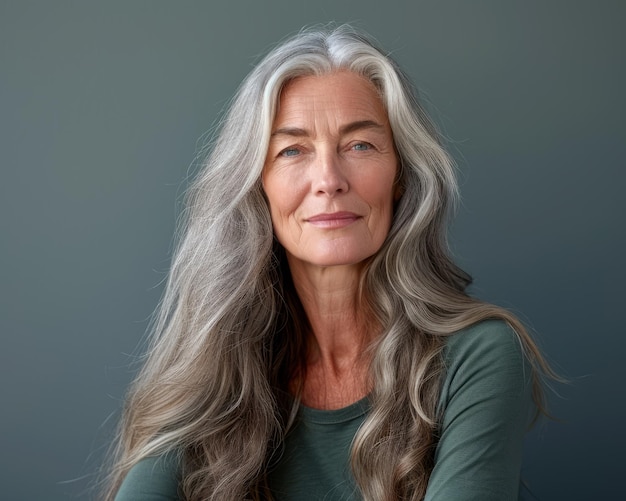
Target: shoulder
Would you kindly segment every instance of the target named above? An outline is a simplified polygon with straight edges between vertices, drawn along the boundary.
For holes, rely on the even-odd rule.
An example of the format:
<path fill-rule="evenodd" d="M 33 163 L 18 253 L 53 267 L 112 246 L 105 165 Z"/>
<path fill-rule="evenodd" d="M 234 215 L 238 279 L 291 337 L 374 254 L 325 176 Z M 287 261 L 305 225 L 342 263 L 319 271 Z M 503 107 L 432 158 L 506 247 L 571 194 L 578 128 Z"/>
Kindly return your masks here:
<path fill-rule="evenodd" d="M 517 333 L 504 320 L 487 320 L 476 323 L 453 334 L 446 340 L 444 356 L 445 373 L 440 404 L 445 407 L 452 397 L 462 391 L 482 392 L 483 396 L 496 392 L 503 396 L 507 394 L 513 397 L 527 395 L 531 389 L 532 373 L 533 369 L 525 354 L 522 341 Z"/>
<path fill-rule="evenodd" d="M 525 366 L 526 362 L 522 341 L 517 333 L 504 320 L 485 320 L 460 330 L 446 338 L 445 355 L 445 364 L 448 370 L 461 367 L 469 362 L 480 363 L 479 365 L 494 363 L 498 365 L 509 363 Z"/>
<path fill-rule="evenodd" d="M 504 320 L 494 319 L 479 322 L 458 331 L 447 338 L 446 347 L 446 351 L 447 359 L 470 354 L 477 350 L 482 353 L 495 349 L 499 351 L 515 351 L 520 353 L 521 344 L 517 334 Z"/>
<path fill-rule="evenodd" d="M 176 501 L 182 498 L 179 495 L 180 471 L 180 461 L 177 455 L 173 453 L 163 454 L 165 455 L 144 458 L 131 468 L 124 480 L 116 496 L 115 501 Z"/>

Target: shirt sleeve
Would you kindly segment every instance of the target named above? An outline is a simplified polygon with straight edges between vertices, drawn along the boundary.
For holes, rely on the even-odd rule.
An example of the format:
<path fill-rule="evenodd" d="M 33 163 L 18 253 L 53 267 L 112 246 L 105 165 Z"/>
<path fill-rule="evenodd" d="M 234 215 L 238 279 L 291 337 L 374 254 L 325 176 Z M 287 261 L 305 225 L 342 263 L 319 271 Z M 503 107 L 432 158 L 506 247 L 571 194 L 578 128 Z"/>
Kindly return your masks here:
<path fill-rule="evenodd" d="M 129 471 L 115 497 L 115 501 L 179 501 L 183 499 L 179 494 L 179 463 L 175 455 L 167 454 L 162 456 L 146 458 L 140 461 Z"/>
<path fill-rule="evenodd" d="M 446 358 L 447 373 L 442 388 L 440 407 L 443 412 L 434 466 L 428 485 L 425 501 L 500 501 L 517 500 L 518 496 L 524 434 L 527 430 L 535 409 L 532 399 L 532 371 L 516 334 L 504 321 L 488 320 L 459 332 L 448 339 Z"/>

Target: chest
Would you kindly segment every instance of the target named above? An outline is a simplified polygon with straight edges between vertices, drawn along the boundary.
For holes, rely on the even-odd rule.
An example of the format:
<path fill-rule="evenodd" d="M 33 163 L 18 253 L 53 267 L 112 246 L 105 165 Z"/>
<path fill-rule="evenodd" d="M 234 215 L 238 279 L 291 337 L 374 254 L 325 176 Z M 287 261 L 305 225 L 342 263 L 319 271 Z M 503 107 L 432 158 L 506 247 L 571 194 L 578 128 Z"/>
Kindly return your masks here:
<path fill-rule="evenodd" d="M 353 501 L 361 500 L 350 470 L 350 449 L 353 438 L 366 416 L 368 406 L 365 398 L 347 407 L 328 411 L 304 407 L 300 409 L 297 423 L 285 439 L 283 452 L 276 466 L 270 473 L 269 481 L 272 492 L 277 501 L 302 501 L 326 499 Z"/>

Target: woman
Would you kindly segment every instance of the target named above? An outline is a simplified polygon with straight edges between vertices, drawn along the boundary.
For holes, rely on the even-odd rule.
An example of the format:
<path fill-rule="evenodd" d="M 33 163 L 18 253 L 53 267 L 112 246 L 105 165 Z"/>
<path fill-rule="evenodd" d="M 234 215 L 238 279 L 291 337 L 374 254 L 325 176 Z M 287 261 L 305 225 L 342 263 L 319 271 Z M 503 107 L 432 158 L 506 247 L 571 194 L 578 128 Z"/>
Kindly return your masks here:
<path fill-rule="evenodd" d="M 229 499 L 499 500 L 517 499 L 522 438 L 536 405 L 542 409 L 539 375 L 549 371 L 521 324 L 508 312 L 470 297 L 464 292 L 471 279 L 448 258 L 445 240 L 447 212 L 457 194 L 453 167 L 432 125 L 416 100 L 408 80 L 393 62 L 364 37 L 345 25 L 335 30 L 305 31 L 273 50 L 248 76 L 235 97 L 204 167 L 189 191 L 183 229 L 146 361 L 128 396 L 108 498 L 117 500 L 160 499 L 220 500 Z"/>

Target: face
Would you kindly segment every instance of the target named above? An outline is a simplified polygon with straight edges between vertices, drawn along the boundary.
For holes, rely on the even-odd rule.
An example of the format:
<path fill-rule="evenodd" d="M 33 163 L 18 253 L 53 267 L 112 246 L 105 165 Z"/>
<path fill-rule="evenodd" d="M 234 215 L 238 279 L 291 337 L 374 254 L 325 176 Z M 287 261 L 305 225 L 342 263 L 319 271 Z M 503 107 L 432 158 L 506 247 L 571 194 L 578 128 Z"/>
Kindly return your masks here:
<path fill-rule="evenodd" d="M 378 252 L 388 234 L 392 218 L 397 163 L 392 134 L 385 109 L 373 85 L 361 76 L 346 71 L 320 76 L 300 77 L 290 82 L 283 90 L 277 115 L 274 122 L 262 179 L 270 210 L 275 236 L 286 251 L 290 266 L 315 266 L 322 267 L 357 264 Z"/>

